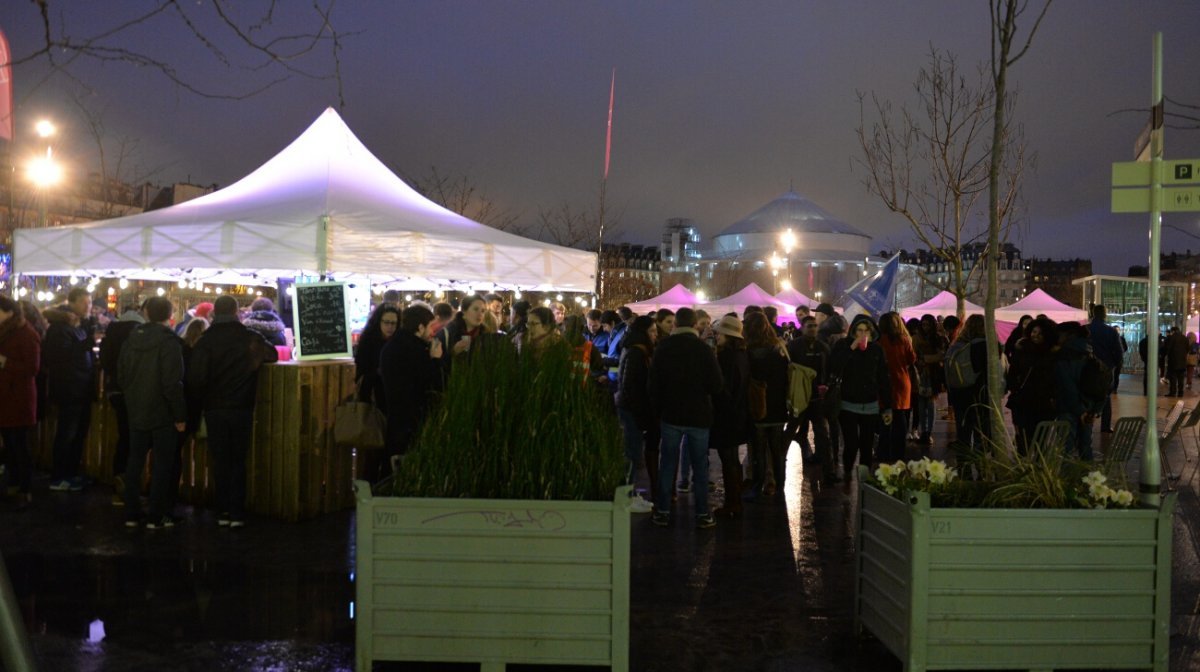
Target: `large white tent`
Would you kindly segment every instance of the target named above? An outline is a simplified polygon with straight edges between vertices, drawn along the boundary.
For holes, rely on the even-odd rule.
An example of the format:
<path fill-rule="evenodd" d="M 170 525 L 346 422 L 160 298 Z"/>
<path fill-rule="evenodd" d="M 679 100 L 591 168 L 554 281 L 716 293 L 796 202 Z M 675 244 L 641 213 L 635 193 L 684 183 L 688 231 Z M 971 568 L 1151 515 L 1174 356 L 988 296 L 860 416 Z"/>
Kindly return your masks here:
<path fill-rule="evenodd" d="M 427 283 L 430 288 L 476 283 L 523 289 L 589 292 L 594 289 L 596 254 L 522 238 L 473 221 L 426 200 L 395 175 L 358 140 L 335 111 L 330 107 L 297 139 L 255 171 L 224 189 L 165 209 L 98 222 L 41 229 L 18 229 L 14 236 L 14 271 L 34 275 L 120 276 L 147 279 L 190 279 L 259 284 L 304 273 L 336 277 L 370 276 L 375 282 Z"/>
<path fill-rule="evenodd" d="M 639 314 L 644 314 L 664 308 L 676 311 L 683 307 L 692 307 L 699 303 L 697 296 L 681 284 L 676 285 L 658 296 L 627 305 L 633 312 Z"/>
<path fill-rule="evenodd" d="M 1036 316 L 1043 315 L 1057 322 L 1065 322 L 1069 321 L 1082 322 L 1087 321 L 1087 312 L 1083 310 L 1057 300 L 1039 288 L 1034 290 L 1020 300 L 1008 306 L 996 310 L 996 319 L 1017 322 L 1024 315 Z"/>
<path fill-rule="evenodd" d="M 741 290 L 729 296 L 711 301 L 700 306 L 708 312 L 714 321 L 719 320 L 721 316 L 731 312 L 742 314 L 748 305 L 755 305 L 760 307 L 775 306 L 781 318 L 788 318 L 794 320 L 794 307 L 787 304 L 777 299 L 755 283 L 752 282 Z"/>
<path fill-rule="evenodd" d="M 930 314 L 936 317 L 944 317 L 957 314 L 957 298 L 950 291 L 942 291 L 924 303 L 899 310 L 902 319 L 920 318 L 925 314 Z M 964 301 L 964 309 L 966 315 L 985 312 L 983 308 L 969 301 Z"/>

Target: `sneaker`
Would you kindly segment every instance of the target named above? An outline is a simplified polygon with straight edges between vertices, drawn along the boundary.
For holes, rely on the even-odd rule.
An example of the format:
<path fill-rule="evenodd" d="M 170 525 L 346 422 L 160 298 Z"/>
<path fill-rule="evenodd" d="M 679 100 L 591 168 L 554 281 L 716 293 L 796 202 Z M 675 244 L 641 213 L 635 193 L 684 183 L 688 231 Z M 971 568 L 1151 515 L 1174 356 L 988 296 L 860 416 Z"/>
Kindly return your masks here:
<path fill-rule="evenodd" d="M 60 480 L 51 482 L 49 486 L 49 490 L 59 492 L 65 492 L 71 490 L 71 481 L 67 479 L 62 479 Z"/>
<path fill-rule="evenodd" d="M 141 523 L 140 519 L 133 517 L 128 517 L 124 523 L 125 527 L 130 528 L 137 528 Z"/>
<path fill-rule="evenodd" d="M 702 529 L 708 529 L 716 526 L 716 522 L 713 515 L 710 513 L 696 517 L 696 527 Z"/>
<path fill-rule="evenodd" d="M 691 484 L 688 482 L 680 482 L 677 486 L 677 491 L 680 493 L 691 493 Z"/>
<path fill-rule="evenodd" d="M 229 526 L 231 522 L 231 518 L 230 514 L 226 513 L 220 513 L 217 519 L 217 523 L 219 527 L 225 527 Z"/>
<path fill-rule="evenodd" d="M 230 528 L 241 528 L 245 526 L 245 520 L 238 518 L 231 519 L 229 524 Z"/>
<path fill-rule="evenodd" d="M 175 526 L 175 521 L 169 516 L 164 515 L 146 522 L 145 525 L 146 529 L 153 530 L 171 528 Z"/>
<path fill-rule="evenodd" d="M 652 514 L 651 522 L 658 526 L 664 527 L 668 526 L 670 521 L 669 514 L 662 512 L 656 512 Z"/>
<path fill-rule="evenodd" d="M 630 500 L 628 510 L 632 513 L 638 514 L 649 513 L 653 512 L 653 504 L 646 500 L 640 495 L 634 495 Z"/>
<path fill-rule="evenodd" d="M 70 478 L 69 483 L 69 492 L 79 492 L 84 489 L 85 481 L 83 477 L 77 477 Z"/>

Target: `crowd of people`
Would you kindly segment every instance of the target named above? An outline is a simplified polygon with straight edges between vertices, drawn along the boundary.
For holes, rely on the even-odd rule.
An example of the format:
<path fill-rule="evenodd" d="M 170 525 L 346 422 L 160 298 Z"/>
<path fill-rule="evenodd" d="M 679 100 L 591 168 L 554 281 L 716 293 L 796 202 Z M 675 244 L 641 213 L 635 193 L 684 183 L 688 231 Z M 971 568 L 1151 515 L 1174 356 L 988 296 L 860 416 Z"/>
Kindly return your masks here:
<path fill-rule="evenodd" d="M 938 406 L 953 423 L 955 444 L 967 448 L 985 445 L 991 421 L 986 373 L 989 358 L 1001 361 L 1017 449 L 1026 452 L 1035 427 L 1047 419 L 1069 423 L 1068 452 L 1091 460 L 1093 424 L 1111 432 L 1111 401 L 1128 345 L 1097 305 L 1090 324 L 1056 323 L 1043 316 L 1023 318 L 997 352 L 988 352 L 983 316 L 904 319 L 896 312 L 846 319 L 827 303 L 781 318 L 771 306 L 717 316 L 690 307 L 636 315 L 627 307 L 572 316 L 563 304 L 506 303 L 499 295 L 468 295 L 455 306 L 414 301 L 403 307 L 393 294 L 372 310 L 354 354 L 359 399 L 375 404 L 387 418 L 384 450 L 371 452 L 363 476 L 382 479 L 407 451 L 458 356 L 495 339 L 535 356 L 556 342 L 570 342 L 582 375 L 610 399 L 623 433 L 630 484 L 645 467 L 650 498 L 634 495 L 629 508 L 667 526 L 678 495 L 690 493 L 696 525 L 711 528 L 720 516 L 739 516 L 745 504 L 777 501 L 784 495 L 787 455 L 794 444 L 822 482 L 848 484 L 856 464 L 871 466 L 930 452 Z M 32 500 L 29 434 L 50 404 L 57 408 L 50 490 L 77 493 L 85 483 L 79 467 L 94 396 L 94 370 L 98 365 L 118 423 L 113 504 L 125 506 L 127 525 L 155 529 L 173 526 L 181 447 L 197 432 L 205 431 L 212 454 L 218 525 L 244 526 L 246 452 L 250 443 L 258 368 L 278 358 L 275 346 L 284 342 L 284 326 L 269 299 L 258 299 L 244 312 L 229 295 L 197 305 L 172 329 L 172 303 L 156 296 L 108 321 L 95 357 L 96 321 L 88 292 L 76 288 L 63 304 L 40 313 L 30 304 L 0 296 L 0 423 L 10 490 L 23 508 Z M 1172 396 L 1190 387 L 1198 349 L 1194 335 L 1165 334 L 1160 362 Z M 796 415 L 787 404 L 791 363 L 811 369 L 811 402 Z M 725 499 L 717 509 L 709 507 L 709 449 L 720 461 Z M 141 506 L 143 470 L 149 454 L 154 464 L 147 506 Z"/>

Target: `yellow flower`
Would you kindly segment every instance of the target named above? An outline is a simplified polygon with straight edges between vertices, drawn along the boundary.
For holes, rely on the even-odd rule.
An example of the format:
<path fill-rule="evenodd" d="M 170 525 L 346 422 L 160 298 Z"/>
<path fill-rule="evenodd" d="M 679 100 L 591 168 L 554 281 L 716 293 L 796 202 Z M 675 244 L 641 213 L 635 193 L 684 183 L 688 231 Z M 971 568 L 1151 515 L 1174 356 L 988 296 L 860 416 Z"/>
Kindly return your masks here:
<path fill-rule="evenodd" d="M 946 482 L 952 477 L 951 470 L 948 470 L 944 462 L 938 461 L 936 462 L 930 462 L 926 467 L 929 481 L 934 484 L 940 484 Z"/>
<path fill-rule="evenodd" d="M 1105 475 L 1099 471 L 1092 471 L 1082 479 L 1090 488 L 1102 485 L 1108 480 Z"/>
<path fill-rule="evenodd" d="M 1131 506 L 1133 502 L 1133 496 L 1131 492 L 1127 490 L 1122 489 L 1114 492 L 1113 493 L 1111 498 L 1117 505 L 1125 507 Z"/>

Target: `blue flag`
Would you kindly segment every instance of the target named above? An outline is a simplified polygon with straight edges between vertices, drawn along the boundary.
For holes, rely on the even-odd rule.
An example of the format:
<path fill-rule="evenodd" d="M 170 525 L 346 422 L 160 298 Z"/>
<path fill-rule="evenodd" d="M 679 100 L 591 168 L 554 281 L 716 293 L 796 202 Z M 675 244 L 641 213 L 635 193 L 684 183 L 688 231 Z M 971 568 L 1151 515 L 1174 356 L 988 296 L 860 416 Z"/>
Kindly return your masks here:
<path fill-rule="evenodd" d="M 846 296 L 861 305 L 873 318 L 877 319 L 880 315 L 893 309 L 895 300 L 896 284 L 899 268 L 899 254 L 890 259 L 879 272 L 872 277 L 865 278 L 848 290 Z"/>

